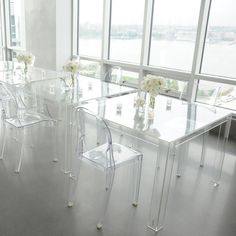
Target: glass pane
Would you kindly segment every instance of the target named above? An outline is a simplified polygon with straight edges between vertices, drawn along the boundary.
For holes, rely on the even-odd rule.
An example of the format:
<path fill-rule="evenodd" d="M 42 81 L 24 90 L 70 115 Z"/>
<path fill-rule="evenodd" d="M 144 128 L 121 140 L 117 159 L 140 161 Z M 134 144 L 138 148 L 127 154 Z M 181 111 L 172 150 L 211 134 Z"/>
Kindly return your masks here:
<path fill-rule="evenodd" d="M 140 62 L 141 47 L 142 39 L 142 29 L 144 9 L 144 0 L 113 0 L 112 3 L 111 29 L 110 42 L 110 59 L 129 62 L 138 63 Z"/>
<path fill-rule="evenodd" d="M 3 25 L 1 20 L 1 16 L 0 19 L 0 60 L 4 60 L 4 50 L 3 46 L 4 48 L 3 41 L 3 36 L 4 38 L 3 34 L 4 30 L 3 32 Z M 1 11 L 1 7 L 2 7 L 0 2 L 0 9 Z"/>
<path fill-rule="evenodd" d="M 14 47 L 14 46 L 18 47 L 22 47 L 24 46 L 24 42 L 23 41 L 25 37 L 24 34 L 24 26 L 25 28 L 24 15 L 23 0 L 9 0 L 9 16 L 10 36 L 10 45 Z"/>
<path fill-rule="evenodd" d="M 101 50 L 102 28 L 103 0 L 80 0 L 79 3 L 79 11 L 78 15 L 79 19 L 79 54 L 81 55 L 85 55 L 95 57 L 100 57 L 101 55 Z"/>
<path fill-rule="evenodd" d="M 83 75 L 95 78 L 100 78 L 100 70 L 101 68 L 99 63 L 85 60 L 80 60 L 80 69 L 79 73 L 82 75 Z"/>
<path fill-rule="evenodd" d="M 209 22 L 206 41 L 202 66 L 201 73 L 221 76 L 232 77 L 236 77 L 236 68 L 235 66 L 236 56 L 236 0 L 214 0 L 213 2 L 212 0 Z"/>
<path fill-rule="evenodd" d="M 200 102 L 215 106 L 219 106 L 236 110 L 236 86 L 227 84 L 218 83 L 207 81 L 200 81 L 199 84 L 197 94 L 197 99 L 196 97 L 197 102 Z"/>
<path fill-rule="evenodd" d="M 0 16 L 0 47 L 3 47 L 3 40 L 4 36 L 3 35 L 4 29 L 2 19 Z M 2 11 L 2 2 L 0 2 L 0 11 Z"/>
<path fill-rule="evenodd" d="M 148 64 L 160 67 L 164 67 L 181 70 L 191 71 L 194 50 L 200 3 L 200 0 L 181 0 L 177 1 L 171 0 L 155 0 L 152 34 L 151 46 L 150 63 Z"/>
<path fill-rule="evenodd" d="M 187 86 L 187 82 L 171 79 L 166 79 L 165 84 L 165 88 L 167 91 L 167 93 L 175 97 L 177 97 L 181 99 L 185 99 L 186 98 Z"/>
<path fill-rule="evenodd" d="M 140 75 L 136 72 L 129 71 L 123 70 L 122 77 L 123 75 L 123 80 L 127 83 L 134 84 L 138 84 L 139 76 Z"/>
<path fill-rule="evenodd" d="M 110 76 L 112 78 L 109 78 L 111 82 L 119 84 L 123 84 L 127 83 L 134 84 L 138 84 L 139 74 L 136 72 L 128 71 L 118 67 L 113 67 Z"/>

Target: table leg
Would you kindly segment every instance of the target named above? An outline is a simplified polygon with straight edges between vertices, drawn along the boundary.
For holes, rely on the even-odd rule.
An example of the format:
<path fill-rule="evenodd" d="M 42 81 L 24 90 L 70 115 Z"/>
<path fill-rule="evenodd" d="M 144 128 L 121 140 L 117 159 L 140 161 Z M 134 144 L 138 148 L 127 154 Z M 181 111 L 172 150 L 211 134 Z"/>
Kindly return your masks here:
<path fill-rule="evenodd" d="M 163 178 L 160 183 L 160 175 L 161 169 L 156 166 L 155 172 L 155 176 L 151 201 L 150 208 L 150 213 L 149 217 L 148 228 L 156 232 L 160 231 L 163 227 L 166 210 L 169 192 L 171 181 L 173 167 L 175 154 L 176 150 L 175 151 L 175 146 L 172 144 L 168 144 L 166 158 L 164 161 Z M 159 193 L 158 191 L 158 186 L 161 186 Z"/>
<path fill-rule="evenodd" d="M 70 152 L 71 154 L 70 142 L 71 124 L 71 109 L 66 104 L 65 111 L 65 138 L 64 157 L 64 165 L 62 169 L 62 170 L 65 174 L 70 173 Z"/>
<path fill-rule="evenodd" d="M 203 167 L 205 163 L 206 148 L 207 146 L 207 140 L 209 133 L 210 132 L 206 132 L 201 136 L 203 136 L 202 139 L 202 149 L 201 154 L 200 167 Z"/>
<path fill-rule="evenodd" d="M 181 177 L 181 176 L 183 173 L 184 158 L 186 153 L 187 143 L 185 144 L 183 144 L 178 147 L 177 152 L 178 153 L 177 158 L 177 171 L 176 175 L 177 177 Z"/>
<path fill-rule="evenodd" d="M 215 187 L 219 185 L 220 177 L 221 179 L 222 170 L 224 162 L 226 148 L 228 140 L 230 130 L 231 122 L 231 117 L 229 117 L 226 122 L 224 134 L 223 138 L 222 143 L 220 146 L 218 143 L 219 150 L 220 148 L 219 155 L 219 159 L 220 160 L 216 161 L 216 173 L 213 182 Z M 219 131 L 219 135 L 218 139 L 220 137 L 220 133 Z"/>

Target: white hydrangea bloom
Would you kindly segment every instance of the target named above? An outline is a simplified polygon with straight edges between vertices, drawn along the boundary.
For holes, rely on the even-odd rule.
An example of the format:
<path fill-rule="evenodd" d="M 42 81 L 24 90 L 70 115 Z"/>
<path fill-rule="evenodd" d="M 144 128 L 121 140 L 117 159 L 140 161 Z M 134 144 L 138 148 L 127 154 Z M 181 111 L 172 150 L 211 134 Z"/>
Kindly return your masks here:
<path fill-rule="evenodd" d="M 33 65 L 35 57 L 33 54 L 29 53 L 21 53 L 17 54 L 16 58 L 19 63 L 23 63 L 29 65 Z"/>
<path fill-rule="evenodd" d="M 164 77 L 151 75 L 147 75 L 142 82 L 141 87 L 142 90 L 148 93 L 152 96 L 157 96 L 160 91 L 163 87 L 164 81 Z"/>
<path fill-rule="evenodd" d="M 135 106 L 138 107 L 143 107 L 145 104 L 145 100 L 142 98 L 140 98 L 138 97 L 135 102 Z"/>
<path fill-rule="evenodd" d="M 72 72 L 70 73 L 74 74 L 78 72 L 80 67 L 78 62 L 76 61 L 69 61 L 68 63 L 63 66 L 63 69 L 68 72 Z"/>

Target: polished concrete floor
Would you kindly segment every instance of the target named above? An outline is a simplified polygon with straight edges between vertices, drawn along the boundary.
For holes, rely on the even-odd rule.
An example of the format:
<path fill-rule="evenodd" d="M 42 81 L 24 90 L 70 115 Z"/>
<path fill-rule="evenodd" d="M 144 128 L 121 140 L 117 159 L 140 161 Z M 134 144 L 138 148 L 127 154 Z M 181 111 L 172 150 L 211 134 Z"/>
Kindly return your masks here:
<path fill-rule="evenodd" d="M 27 147 L 20 174 L 14 174 L 14 161 L 17 154 L 16 143 L 8 137 L 6 150 L 4 158 L 0 163 L 0 236 L 88 236 L 92 235 L 115 236 L 144 236 L 155 235 L 147 227 L 151 191 L 154 176 L 155 156 L 155 149 L 147 144 L 139 146 L 144 155 L 140 197 L 140 204 L 136 209 L 131 206 L 132 194 L 132 172 L 129 167 L 117 170 L 113 191 L 111 195 L 104 227 L 101 231 L 97 231 L 96 222 L 99 203 L 98 195 L 102 188 L 102 176 L 97 170 L 83 164 L 75 206 L 70 209 L 66 207 L 66 202 L 68 186 L 68 176 L 61 172 L 62 161 L 53 164 L 53 159 L 49 129 L 34 129 L 32 136 L 34 148 Z M 210 136 L 208 147 L 206 164 L 204 168 L 199 168 L 200 140 L 196 140 L 189 145 L 189 154 L 185 159 L 182 178 L 177 178 L 174 174 L 171 183 L 170 194 L 164 228 L 158 235 L 165 236 L 236 236 L 236 170 L 235 166 L 236 156 L 236 141 L 229 141 L 220 186 L 216 188 L 211 183 L 213 169 L 212 165 L 216 140 L 215 136 Z M 63 157 L 62 148 L 57 148 L 61 158 Z M 173 171 L 176 172 L 176 163 Z"/>

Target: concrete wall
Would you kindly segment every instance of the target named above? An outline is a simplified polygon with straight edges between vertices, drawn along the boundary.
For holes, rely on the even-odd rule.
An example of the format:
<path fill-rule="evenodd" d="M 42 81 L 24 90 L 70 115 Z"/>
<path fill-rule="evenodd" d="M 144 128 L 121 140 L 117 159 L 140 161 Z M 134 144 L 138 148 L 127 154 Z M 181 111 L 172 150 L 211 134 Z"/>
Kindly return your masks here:
<path fill-rule="evenodd" d="M 60 69 L 65 62 L 71 57 L 71 0 L 25 0 L 25 12 L 26 34 L 26 50 L 34 54 L 36 58 L 35 62 L 35 66 L 53 70 Z"/>
<path fill-rule="evenodd" d="M 56 56 L 57 54 L 56 61 L 56 66 L 59 71 L 65 63 L 70 59 L 71 59 L 72 53 L 72 1 L 70 0 L 57 0 L 56 3 Z"/>

